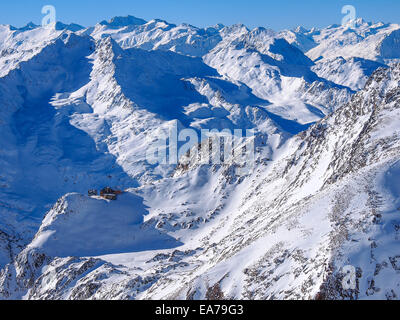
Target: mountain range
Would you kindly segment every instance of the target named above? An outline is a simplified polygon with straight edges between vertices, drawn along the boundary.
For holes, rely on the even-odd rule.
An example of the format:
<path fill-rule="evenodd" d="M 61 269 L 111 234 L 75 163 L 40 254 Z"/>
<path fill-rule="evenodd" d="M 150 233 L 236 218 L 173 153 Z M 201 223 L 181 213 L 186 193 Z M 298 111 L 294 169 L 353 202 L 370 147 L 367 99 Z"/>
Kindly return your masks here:
<path fill-rule="evenodd" d="M 0 299 L 257 299 L 398 299 L 400 295 L 400 253 L 397 246 L 400 234 L 400 161 L 400 25 L 357 21 L 354 25 L 333 25 L 323 29 L 298 28 L 279 32 L 263 28 L 248 29 L 245 25 L 198 27 L 187 24 L 175 25 L 162 20 L 147 21 L 128 15 L 101 22 L 90 28 L 58 22 L 44 27 L 30 23 L 22 29 L 0 24 L 0 275 Z M 236 162 L 177 164 L 150 164 L 146 157 L 150 145 L 173 126 L 202 130 L 254 130 L 255 162 L 250 171 L 243 171 Z M 88 190 L 99 189 L 107 186 L 123 191 L 116 201 L 88 194 Z M 343 286 L 349 265 L 353 271 L 353 286 Z"/>

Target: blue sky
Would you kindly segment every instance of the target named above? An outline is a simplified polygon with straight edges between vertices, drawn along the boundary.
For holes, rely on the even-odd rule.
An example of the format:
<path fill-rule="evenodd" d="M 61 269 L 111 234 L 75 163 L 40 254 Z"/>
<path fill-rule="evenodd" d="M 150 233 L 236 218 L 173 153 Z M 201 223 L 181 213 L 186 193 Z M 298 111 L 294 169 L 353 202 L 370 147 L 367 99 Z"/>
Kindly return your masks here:
<path fill-rule="evenodd" d="M 400 0 L 259 0 L 139 0 L 26 0 L 2 0 L 0 7 L 0 24 L 11 24 L 15 26 L 22 26 L 31 21 L 39 24 L 42 18 L 41 9 L 44 5 L 54 5 L 57 11 L 57 20 L 67 23 L 74 22 L 86 26 L 93 25 L 99 21 L 119 15 L 132 15 L 146 19 L 160 18 L 172 23 L 186 22 L 201 27 L 222 23 L 226 25 L 237 23 L 243 23 L 250 27 L 263 26 L 278 30 L 294 27 L 300 25 L 307 27 L 323 27 L 335 23 L 340 24 L 342 19 L 341 8 L 348 4 L 353 5 L 357 10 L 357 16 L 369 21 L 395 22 L 400 23 Z"/>

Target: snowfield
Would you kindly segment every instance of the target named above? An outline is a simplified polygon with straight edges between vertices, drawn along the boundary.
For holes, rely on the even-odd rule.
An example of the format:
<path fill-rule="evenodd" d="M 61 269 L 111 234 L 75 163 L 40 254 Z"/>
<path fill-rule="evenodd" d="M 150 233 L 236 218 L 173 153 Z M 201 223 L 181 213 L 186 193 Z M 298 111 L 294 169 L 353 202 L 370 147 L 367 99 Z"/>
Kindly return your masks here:
<path fill-rule="evenodd" d="M 263 28 L 249 29 L 244 25 L 217 26 L 202 29 L 186 24 L 174 25 L 162 20 L 145 21 L 129 15 L 102 22 L 90 28 L 59 23 L 44 28 L 30 24 L 23 28 L 0 25 L 0 257 L 0 299 L 305 299 L 400 299 L 400 159 L 400 68 L 400 25 L 357 21 L 356 27 L 334 25 L 320 30 L 299 28 L 277 32 Z M 180 129 L 255 130 L 254 142 L 255 158 L 250 170 L 245 170 L 234 160 L 242 150 L 242 144 L 221 164 L 204 164 L 190 152 L 181 158 L 178 165 L 149 163 L 146 158 L 150 145 L 174 126 Z M 88 190 L 101 189 L 107 186 L 123 191 L 115 201 L 88 194 Z M 353 271 L 349 288 L 344 285 L 349 268 Z M 208 146 L 208 139 L 198 147 Z"/>

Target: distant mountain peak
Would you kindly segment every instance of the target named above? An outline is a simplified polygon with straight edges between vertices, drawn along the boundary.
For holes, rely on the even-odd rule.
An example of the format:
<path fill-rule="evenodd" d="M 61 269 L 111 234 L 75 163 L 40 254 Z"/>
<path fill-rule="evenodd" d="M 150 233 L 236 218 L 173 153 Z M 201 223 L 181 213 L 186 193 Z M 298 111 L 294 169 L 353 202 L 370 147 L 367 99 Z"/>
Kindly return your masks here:
<path fill-rule="evenodd" d="M 11 30 L 26 31 L 35 29 L 39 27 L 39 25 L 34 24 L 36 23 L 30 22 L 24 26 L 20 28 L 15 27 L 11 26 L 10 27 Z"/>
<path fill-rule="evenodd" d="M 294 31 L 294 32 L 299 33 L 306 33 L 310 31 L 305 28 L 301 26 L 299 26 L 295 28 Z"/>
<path fill-rule="evenodd" d="M 69 30 L 74 32 L 79 31 L 85 29 L 83 26 L 73 23 L 69 24 L 65 24 L 61 22 L 56 22 L 55 25 L 55 30 Z"/>
<path fill-rule="evenodd" d="M 363 26 L 367 27 L 372 25 L 372 23 L 368 22 L 362 18 L 356 18 L 358 19 L 348 21 L 346 24 L 342 25 L 342 27 L 347 28 L 358 28 Z M 340 27 L 340 25 L 335 25 L 336 27 Z"/>
<path fill-rule="evenodd" d="M 360 17 L 361 18 L 357 18 L 355 21 L 356 25 L 370 24 L 367 22 L 367 21 Z"/>
<path fill-rule="evenodd" d="M 74 23 L 68 24 L 63 23 L 58 21 L 59 22 L 51 23 L 49 26 L 55 30 L 59 31 L 66 30 L 73 31 L 71 32 L 76 32 L 85 29 L 83 26 Z M 10 26 L 10 30 L 15 30 L 24 32 L 25 31 L 33 30 L 38 28 L 42 26 L 38 25 L 34 24 L 36 23 L 30 22 L 24 26 L 20 28 Z"/>
<path fill-rule="evenodd" d="M 105 21 L 100 22 L 100 25 L 103 25 L 111 27 L 124 27 L 132 25 L 142 25 L 147 23 L 148 22 L 144 20 L 130 15 L 126 16 L 118 16 L 113 18 L 109 21 Z"/>

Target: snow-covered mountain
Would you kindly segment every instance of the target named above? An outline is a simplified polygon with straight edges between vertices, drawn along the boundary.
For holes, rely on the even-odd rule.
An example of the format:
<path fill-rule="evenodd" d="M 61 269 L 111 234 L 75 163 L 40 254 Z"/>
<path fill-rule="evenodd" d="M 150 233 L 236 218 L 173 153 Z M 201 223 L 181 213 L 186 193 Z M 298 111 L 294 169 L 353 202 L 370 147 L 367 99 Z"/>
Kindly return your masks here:
<path fill-rule="evenodd" d="M 347 25 L 332 25 L 324 29 L 316 29 L 308 30 L 300 27 L 294 30 L 280 32 L 280 36 L 304 52 L 314 61 L 318 59 L 330 59 L 340 57 L 347 59 L 357 57 L 380 62 L 384 62 L 388 59 L 398 59 L 400 28 L 400 24 L 370 23 L 366 22 L 362 19 L 358 19 L 355 23 L 355 28 L 351 23 Z"/>
<path fill-rule="evenodd" d="M 371 74 L 380 65 L 389 64 L 394 61 L 398 61 L 399 57 L 398 53 L 400 49 L 400 24 L 370 23 L 366 22 L 362 19 L 356 19 L 354 28 L 350 22 L 348 25 L 332 25 L 324 29 L 313 29 L 309 30 L 299 27 L 294 30 L 286 30 L 279 33 L 282 38 L 286 39 L 289 43 L 303 51 L 307 56 L 315 62 L 313 70 L 317 75 L 321 77 L 350 88 L 354 90 L 361 90 Z"/>
<path fill-rule="evenodd" d="M 146 21 L 128 15 L 89 28 L 58 23 L 45 27 L 29 24 L 23 28 L 0 26 L 0 162 L 3 169 L 0 174 L 0 299 L 289 299 L 398 298 L 398 273 L 400 252 L 396 252 L 399 185 L 399 93 L 400 70 L 397 35 L 398 26 L 358 22 L 357 28 L 333 26 L 320 30 L 299 28 L 278 33 L 264 28 L 249 29 L 242 25 L 199 28 L 185 24 L 177 26 L 161 20 Z M 150 164 L 146 158 L 150 144 L 174 125 L 179 129 L 254 130 L 255 159 L 252 171 L 243 171 L 234 161 L 211 165 L 198 162 L 190 164 Z M 86 195 L 89 190 L 107 186 L 127 191 L 115 201 Z M 343 267 L 353 265 L 356 271 L 356 289 L 342 289 Z"/>

